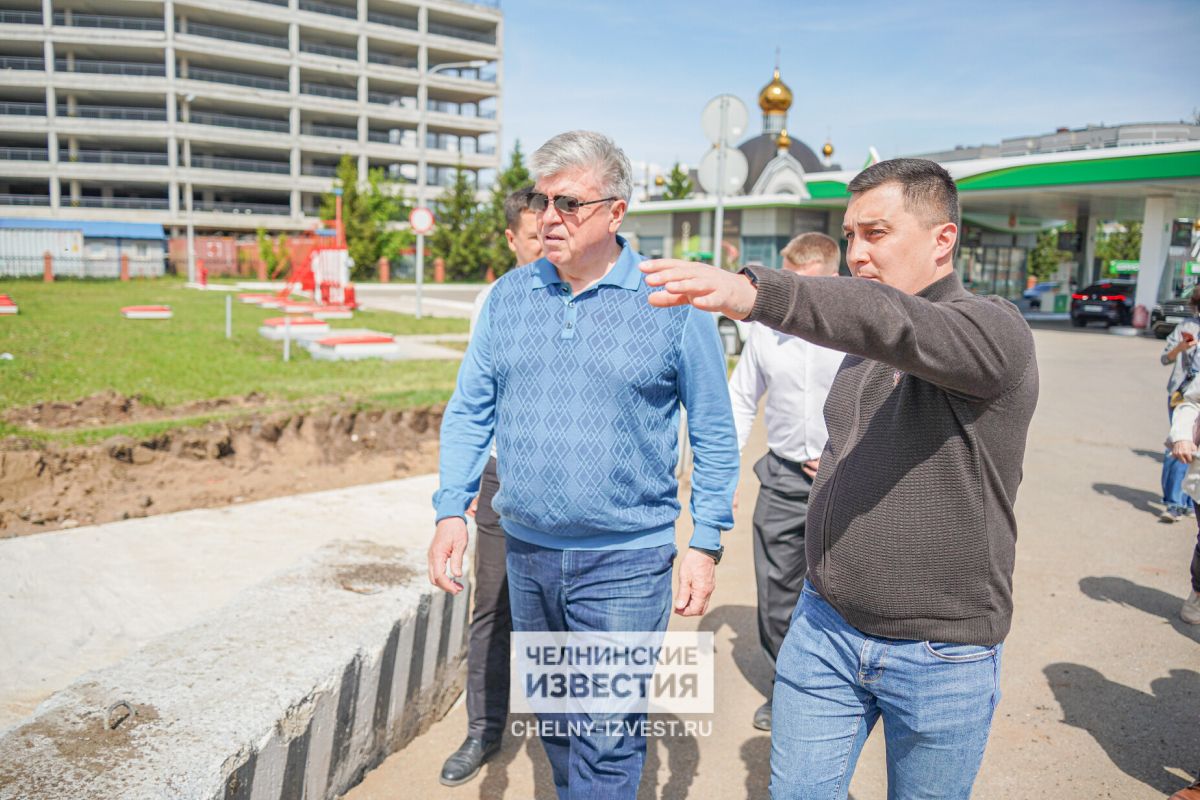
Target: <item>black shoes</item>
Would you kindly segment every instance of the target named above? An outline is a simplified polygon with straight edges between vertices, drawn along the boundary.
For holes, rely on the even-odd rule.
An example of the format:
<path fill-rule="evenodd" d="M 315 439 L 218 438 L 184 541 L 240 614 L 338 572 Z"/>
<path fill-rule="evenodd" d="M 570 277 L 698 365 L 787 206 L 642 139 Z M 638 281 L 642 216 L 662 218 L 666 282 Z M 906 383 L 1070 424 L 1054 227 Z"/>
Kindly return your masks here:
<path fill-rule="evenodd" d="M 478 738 L 468 736 L 456 751 L 448 757 L 442 768 L 439 780 L 442 785 L 457 786 L 470 781 L 478 774 L 483 764 L 500 749 L 500 739 L 487 743 Z"/>
<path fill-rule="evenodd" d="M 753 719 L 753 726 L 757 729 L 770 732 L 772 724 L 772 705 L 771 701 L 767 701 L 756 710 Z"/>

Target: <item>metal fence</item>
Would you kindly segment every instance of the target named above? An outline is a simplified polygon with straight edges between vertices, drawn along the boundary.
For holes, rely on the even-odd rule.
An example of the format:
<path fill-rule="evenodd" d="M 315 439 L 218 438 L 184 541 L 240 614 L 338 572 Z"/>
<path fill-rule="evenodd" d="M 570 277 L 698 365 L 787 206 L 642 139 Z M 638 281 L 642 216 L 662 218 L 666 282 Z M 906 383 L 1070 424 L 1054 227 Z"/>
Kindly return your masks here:
<path fill-rule="evenodd" d="M 289 45 L 288 38 L 284 36 L 244 31 L 224 26 L 189 21 L 186 32 L 178 29 L 182 27 L 177 21 L 177 31 L 187 34 L 238 42 L 248 44 L 259 45 L 281 49 L 287 49 Z"/>
<path fill-rule="evenodd" d="M 379 64 L 410 69 L 415 69 L 418 64 L 417 59 L 412 57 L 388 54 L 376 51 L 372 51 L 368 53 L 367 61 L 373 64 Z"/>
<path fill-rule="evenodd" d="M 353 48 L 323 43 L 301 41 L 299 47 L 302 52 L 350 60 L 357 60 L 358 56 L 357 50 Z"/>
<path fill-rule="evenodd" d="M 65 12 L 53 12 L 54 25 L 77 27 L 106 28 L 127 30 L 160 31 L 164 30 L 164 23 L 162 17 L 134 17 L 74 12 L 68 22 Z"/>
<path fill-rule="evenodd" d="M 290 164 L 282 162 L 273 162 L 267 160 L 192 154 L 191 167 L 235 171 L 245 171 L 274 174 L 288 174 L 290 170 Z"/>
<path fill-rule="evenodd" d="M 19 24 L 42 25 L 42 16 L 40 12 L 32 11 L 4 9 L 0 11 L 0 23 L 9 24 Z"/>
<path fill-rule="evenodd" d="M 66 104 L 57 104 L 57 114 L 61 117 L 72 117 L 119 120 L 154 121 L 166 121 L 166 109 L 156 108 L 107 106 L 83 105 L 77 105 L 71 112 Z"/>
<path fill-rule="evenodd" d="M 103 60 L 79 59 L 69 60 L 64 58 L 55 59 L 55 70 L 65 72 L 145 77 L 160 77 L 165 76 L 165 65 L 160 63 L 140 62 L 107 61 Z"/>
<path fill-rule="evenodd" d="M 290 131 L 290 126 L 288 122 L 236 115 L 225 114 L 197 111 L 192 110 L 189 115 L 189 122 L 193 124 L 199 124 L 238 128 L 280 133 L 286 133 Z"/>
<path fill-rule="evenodd" d="M 0 115 L 37 116 L 46 116 L 46 104 L 34 102 L 17 102 L 0 102 Z"/>
<path fill-rule="evenodd" d="M 353 89 L 325 84 L 309 82 L 303 82 L 301 85 L 301 93 L 311 95 L 322 96 L 337 99 L 342 99 L 356 101 L 358 96 L 357 91 Z"/>
<path fill-rule="evenodd" d="M 357 9 L 328 3 L 319 2 L 319 0 L 299 0 L 299 9 L 309 11 L 351 19 L 357 19 Z"/>
<path fill-rule="evenodd" d="M 57 278 L 115 279 L 120 277 L 120 257 L 108 257 L 91 258 L 84 255 L 57 255 L 52 258 L 52 275 Z M 44 256 L 20 256 L 0 254 L 0 278 L 19 278 L 40 277 L 44 275 Z M 145 257 L 129 256 L 129 272 L 131 277 L 162 277 L 166 271 L 165 259 L 157 256 Z"/>
<path fill-rule="evenodd" d="M 184 79 L 192 79 L 230 84 L 253 88 L 285 92 L 289 91 L 289 84 L 287 80 L 217 69 L 198 67 L 190 67 Z"/>
<path fill-rule="evenodd" d="M 369 22 L 412 30 L 417 30 L 418 26 L 417 20 L 414 18 L 403 17 L 385 12 L 369 11 L 367 17 Z"/>

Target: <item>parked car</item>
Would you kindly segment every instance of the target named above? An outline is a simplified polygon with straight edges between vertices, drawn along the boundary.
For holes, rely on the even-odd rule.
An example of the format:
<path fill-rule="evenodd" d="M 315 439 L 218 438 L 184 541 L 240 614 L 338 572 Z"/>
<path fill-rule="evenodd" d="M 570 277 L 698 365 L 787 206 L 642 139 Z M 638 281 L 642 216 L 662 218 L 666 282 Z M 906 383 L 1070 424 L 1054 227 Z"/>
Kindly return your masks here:
<path fill-rule="evenodd" d="M 1041 303 L 1042 295 L 1058 288 L 1060 284 L 1058 281 L 1042 281 L 1027 289 L 1022 294 L 1022 298 L 1029 302 L 1029 309 L 1038 310 L 1041 308 Z"/>
<path fill-rule="evenodd" d="M 727 356 L 739 355 L 744 347 L 750 328 L 750 323 L 730 318 L 717 313 L 717 325 L 724 347 Z"/>
<path fill-rule="evenodd" d="M 1134 281 L 1114 279 L 1094 283 L 1072 294 L 1070 317 L 1073 326 L 1082 327 L 1093 321 L 1102 321 L 1106 326 L 1117 325 L 1129 325 L 1132 319 L 1133 304 L 1136 284 Z"/>
<path fill-rule="evenodd" d="M 1194 314 L 1188 302 L 1192 293 L 1189 287 L 1185 296 L 1165 300 L 1155 305 L 1150 314 L 1150 327 L 1156 337 L 1160 339 L 1166 339 L 1177 325 Z"/>

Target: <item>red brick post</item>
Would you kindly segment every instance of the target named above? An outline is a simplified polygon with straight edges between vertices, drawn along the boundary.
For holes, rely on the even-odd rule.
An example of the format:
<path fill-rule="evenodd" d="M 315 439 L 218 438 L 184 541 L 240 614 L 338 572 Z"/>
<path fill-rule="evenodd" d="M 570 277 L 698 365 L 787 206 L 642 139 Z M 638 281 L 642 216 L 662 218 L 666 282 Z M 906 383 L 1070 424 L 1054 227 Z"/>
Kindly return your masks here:
<path fill-rule="evenodd" d="M 44 282 L 53 282 L 54 278 L 53 273 L 53 257 L 50 251 L 46 251 L 44 254 L 44 269 L 43 278 Z"/>
<path fill-rule="evenodd" d="M 434 259 L 434 282 L 440 284 L 445 282 L 445 263 L 443 258 L 439 257 Z"/>
<path fill-rule="evenodd" d="M 122 254 L 120 257 L 120 280 L 127 283 L 130 279 L 129 260 L 128 254 Z"/>
<path fill-rule="evenodd" d="M 390 279 L 390 262 L 388 258 L 384 257 L 379 260 L 378 275 L 378 279 L 380 283 L 389 283 Z"/>
<path fill-rule="evenodd" d="M 485 277 L 486 282 L 490 284 L 495 282 L 496 276 L 493 267 L 489 266 L 487 269 Z"/>

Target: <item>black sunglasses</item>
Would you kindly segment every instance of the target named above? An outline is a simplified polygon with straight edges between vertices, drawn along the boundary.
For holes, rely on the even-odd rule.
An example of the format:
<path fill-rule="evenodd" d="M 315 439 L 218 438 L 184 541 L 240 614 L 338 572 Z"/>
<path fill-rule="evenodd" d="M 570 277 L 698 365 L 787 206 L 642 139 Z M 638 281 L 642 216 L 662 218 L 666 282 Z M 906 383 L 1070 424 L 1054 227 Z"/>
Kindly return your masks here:
<path fill-rule="evenodd" d="M 544 212 L 552 202 L 557 211 L 564 214 L 575 214 L 581 207 L 616 200 L 616 197 L 608 197 L 590 201 L 581 201 L 575 197 L 563 195 L 554 197 L 552 201 L 550 197 L 544 193 L 530 192 L 528 196 L 528 208 L 532 211 L 539 214 Z"/>

